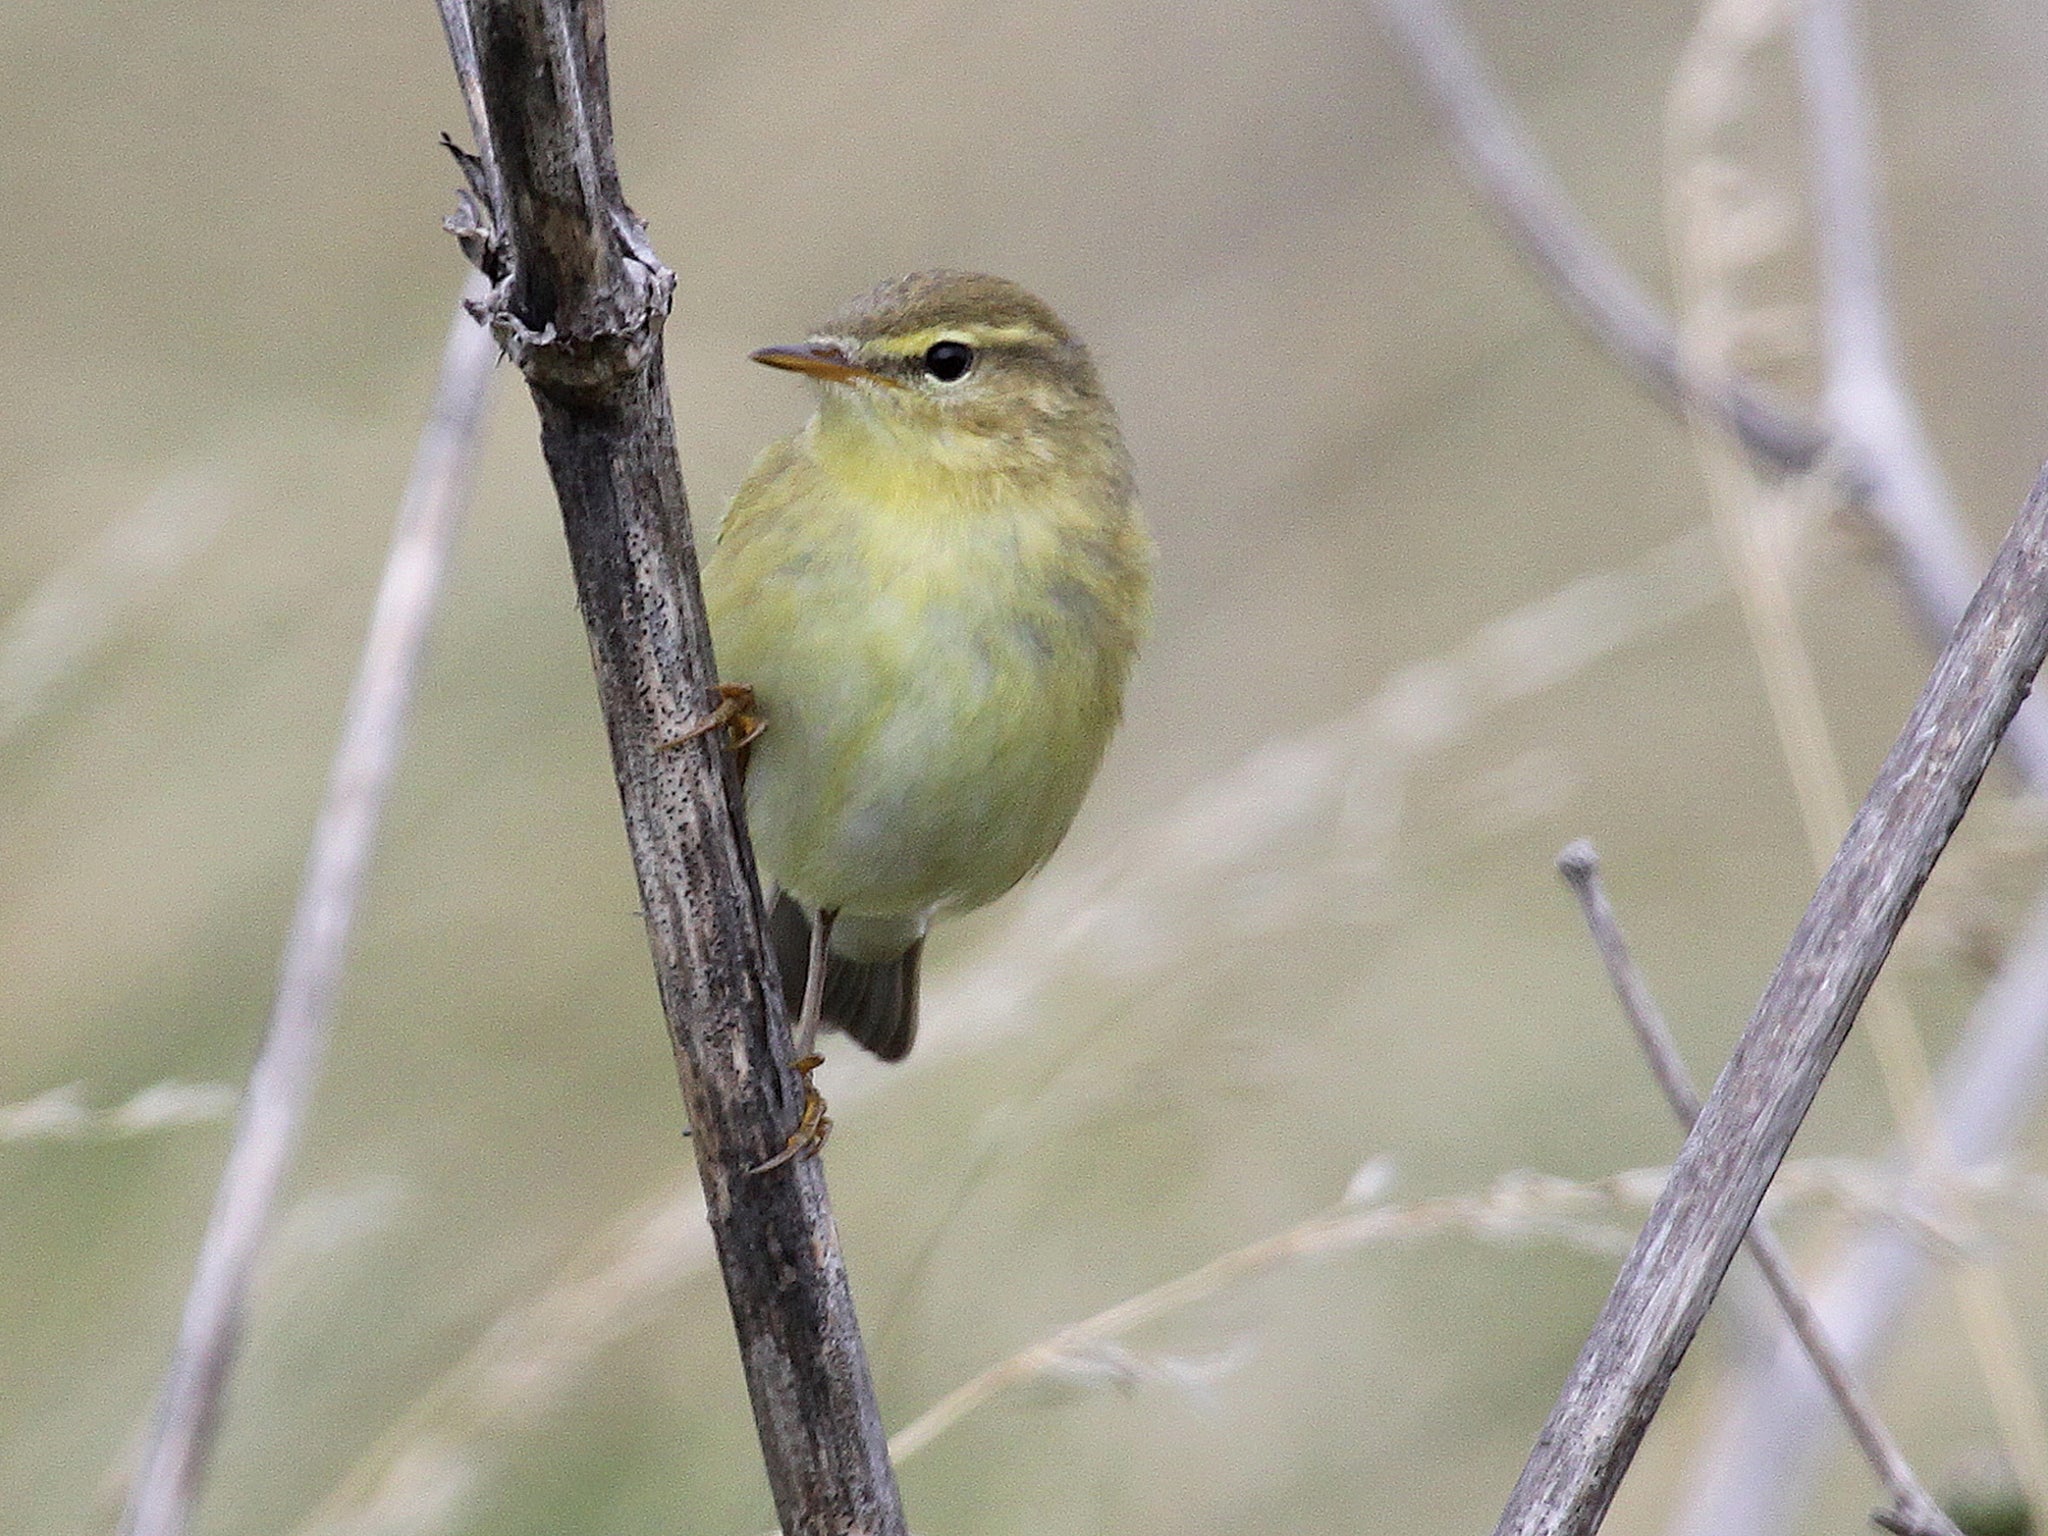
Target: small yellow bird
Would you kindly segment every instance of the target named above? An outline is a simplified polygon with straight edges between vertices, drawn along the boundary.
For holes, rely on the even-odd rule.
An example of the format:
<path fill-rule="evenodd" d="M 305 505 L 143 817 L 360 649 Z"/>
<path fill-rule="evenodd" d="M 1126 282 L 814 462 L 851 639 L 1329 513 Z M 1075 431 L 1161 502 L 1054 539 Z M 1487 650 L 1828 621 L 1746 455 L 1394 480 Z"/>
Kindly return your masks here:
<path fill-rule="evenodd" d="M 702 576 L 720 674 L 743 683 L 763 724 L 746 766 L 746 813 L 760 864 L 779 888 L 770 927 L 804 1058 L 821 1022 L 837 1026 L 884 1060 L 901 1059 L 916 1036 L 918 956 L 930 920 L 991 902 L 1048 859 L 1068 829 L 1120 714 L 1123 688 L 1146 622 L 1153 550 L 1135 506 L 1130 458 L 1086 350 L 1046 305 L 1010 281 L 971 273 L 932 270 L 884 283 L 838 312 L 804 344 L 763 348 L 753 359 L 815 380 L 821 405 L 805 428 L 761 453 L 727 513 Z"/>

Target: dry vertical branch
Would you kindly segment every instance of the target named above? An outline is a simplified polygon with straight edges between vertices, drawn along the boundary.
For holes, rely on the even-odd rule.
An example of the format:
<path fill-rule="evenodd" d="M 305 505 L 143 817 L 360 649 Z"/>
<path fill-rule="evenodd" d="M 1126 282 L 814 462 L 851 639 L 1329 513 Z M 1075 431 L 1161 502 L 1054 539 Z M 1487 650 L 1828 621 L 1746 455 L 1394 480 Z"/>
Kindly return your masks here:
<path fill-rule="evenodd" d="M 349 937 L 388 789 L 395 773 L 423 650 L 467 494 L 495 352 L 482 328 L 459 309 L 445 348 L 438 390 L 407 483 L 283 956 L 273 1009 L 246 1094 L 185 1305 L 177 1342 L 120 1526 L 124 1536 L 176 1536 L 186 1528 L 208 1462 L 226 1381 L 240 1338 L 248 1288 L 279 1188 L 293 1159 L 324 1054 Z"/>
<path fill-rule="evenodd" d="M 1795 1338 L 1821 1378 L 1866 1459 L 1893 1503 L 1872 1518 L 1899 1536 L 1961 1536 L 1955 1526 L 1927 1492 L 1870 1398 L 1827 1336 L 1813 1307 L 1798 1287 L 1791 1260 L 1760 1214 L 1751 1224 L 1747 1242 L 1751 1255 L 1778 1303 Z M 1700 1112 L 1700 1098 L 1664 1017 L 1632 955 L 1599 875 L 1599 858 L 1591 843 L 1581 840 L 1568 845 L 1557 858 L 1559 871 L 1579 902 L 1614 991 L 1663 1094 L 1683 1130 L 1690 1131 Z"/>
<path fill-rule="evenodd" d="M 1702 1113 L 1568 1380 L 1497 1526 L 1497 1536 L 1587 1536 L 1599 1523 L 1766 1190 L 1928 875 L 1974 794 L 1999 740 L 2048 651 L 2048 473 L 2039 480 L 1903 728 Z"/>
<path fill-rule="evenodd" d="M 620 196 L 610 125 L 602 4 L 588 0 L 442 0 L 441 11 L 479 152 L 462 160 L 471 187 L 453 231 L 494 285 L 486 310 L 494 331 L 529 383 L 563 518 L 663 1002 L 778 1519 L 790 1536 L 901 1536 L 903 1519 L 818 1159 L 802 1157 L 755 1177 L 796 1122 L 803 1094 L 795 1073 L 732 761 L 719 732 L 670 748 L 709 710 L 715 679 L 661 354 L 661 333 L 674 282 Z"/>

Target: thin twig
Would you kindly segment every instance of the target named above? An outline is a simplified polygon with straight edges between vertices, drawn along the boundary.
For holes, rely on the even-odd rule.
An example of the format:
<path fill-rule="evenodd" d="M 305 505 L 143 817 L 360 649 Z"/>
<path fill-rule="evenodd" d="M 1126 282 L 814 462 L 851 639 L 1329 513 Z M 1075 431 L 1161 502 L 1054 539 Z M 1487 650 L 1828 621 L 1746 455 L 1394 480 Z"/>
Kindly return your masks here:
<path fill-rule="evenodd" d="M 495 350 L 480 326 L 459 307 L 443 355 L 439 384 L 403 496 L 282 960 L 275 1002 L 244 1099 L 187 1300 L 176 1345 L 120 1528 L 125 1536 L 176 1536 L 186 1528 L 209 1458 L 222 1396 L 240 1339 L 247 1291 L 279 1189 L 295 1154 L 327 1042 L 350 934 L 386 797 L 398 762 L 421 659 L 467 494 Z"/>
<path fill-rule="evenodd" d="M 1926 685 L 1701 1115 L 1562 1392 L 1497 1527 L 1498 1536 L 1584 1536 L 1596 1529 L 1781 1160 L 1932 867 L 1973 797 L 2000 737 L 2048 651 L 2048 474 L 2043 474 L 2002 545 L 1989 574 Z"/>
<path fill-rule="evenodd" d="M 468 186 L 450 231 L 494 285 L 485 309 L 495 334 L 528 381 L 562 515 L 661 997 L 776 1513 L 789 1536 L 903 1536 L 904 1520 L 818 1157 L 799 1157 L 756 1175 L 785 1144 L 806 1096 L 796 1074 L 733 762 L 722 733 L 694 734 L 717 687 L 660 344 L 675 282 L 621 196 L 612 134 L 602 0 L 441 0 L 442 15 L 479 154 L 459 157 Z"/>
<path fill-rule="evenodd" d="M 1927 1492 L 1873 1402 L 1829 1340 L 1811 1304 L 1797 1286 L 1791 1260 L 1761 1214 L 1751 1224 L 1746 1244 L 1798 1341 L 1821 1378 L 1881 1485 L 1892 1500 L 1892 1508 L 1872 1518 L 1901 1536 L 1960 1536 L 1960 1532 Z M 1681 1129 L 1689 1133 L 1701 1110 L 1700 1098 L 1664 1016 L 1632 954 L 1599 875 L 1599 858 L 1591 842 L 1579 839 L 1559 854 L 1558 869 L 1577 899 L 1624 1014 Z"/>
<path fill-rule="evenodd" d="M 2048 1079 L 2048 884 L 2044 884 L 1998 975 L 1974 1004 L 1936 1086 L 1935 1105 L 1950 1163 L 1965 1180 L 1997 1164 L 2023 1129 Z M 1718 1536 L 1730 1530 L 1765 1533 L 1789 1529 L 1802 1495 L 1818 1472 L 1825 1415 L 1811 1374 L 1797 1356 L 1782 1355 L 1754 1367 L 1714 1410 L 1714 1426 L 1697 1452 L 1672 1529 L 1684 1536 Z M 1937 1211 L 1952 1202 L 1905 1173 L 1897 1175 L 1907 1187 L 1909 1221 L 1886 1220 L 1867 1225 L 1813 1291 L 1826 1333 L 1851 1364 L 1876 1358 L 1941 1255 L 1918 1235 L 1927 1225 L 1943 1225 Z M 1903 1146 L 1890 1159 L 1894 1169 L 1911 1169 L 1917 1159 Z"/>

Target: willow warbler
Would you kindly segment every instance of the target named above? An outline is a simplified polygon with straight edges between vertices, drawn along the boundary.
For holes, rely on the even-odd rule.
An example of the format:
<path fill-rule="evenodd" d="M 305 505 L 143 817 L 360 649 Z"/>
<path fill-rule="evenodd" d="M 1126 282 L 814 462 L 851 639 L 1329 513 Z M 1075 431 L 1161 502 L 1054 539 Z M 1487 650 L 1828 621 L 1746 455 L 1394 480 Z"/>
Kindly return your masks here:
<path fill-rule="evenodd" d="M 749 689 L 762 726 L 746 766 L 746 814 L 761 866 L 779 888 L 770 926 L 804 1057 L 820 1022 L 838 1027 L 886 1061 L 902 1058 L 916 1036 L 919 951 L 932 918 L 989 903 L 1047 860 L 1069 827 L 1120 713 L 1121 695 L 1146 619 L 1152 549 L 1135 506 L 1130 458 L 1086 350 L 1047 306 L 1013 283 L 986 275 L 934 270 L 887 282 L 843 308 L 803 344 L 757 350 L 754 360 L 809 376 L 820 406 L 803 430 L 760 454 L 726 515 L 702 575 L 720 673 Z"/>

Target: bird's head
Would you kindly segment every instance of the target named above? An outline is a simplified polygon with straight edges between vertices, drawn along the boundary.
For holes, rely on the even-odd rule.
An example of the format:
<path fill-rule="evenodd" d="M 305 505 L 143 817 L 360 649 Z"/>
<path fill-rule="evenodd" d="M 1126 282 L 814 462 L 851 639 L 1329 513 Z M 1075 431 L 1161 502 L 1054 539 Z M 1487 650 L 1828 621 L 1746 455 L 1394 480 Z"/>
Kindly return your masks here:
<path fill-rule="evenodd" d="M 751 354 L 757 362 L 805 374 L 819 385 L 821 400 L 817 431 L 844 452 L 919 457 L 937 472 L 1019 475 L 1052 472 L 1121 472 L 1123 452 L 1114 416 L 1086 350 L 1048 306 L 1014 283 L 993 276 L 933 270 L 885 282 L 842 309 L 801 344 L 763 348 Z"/>

